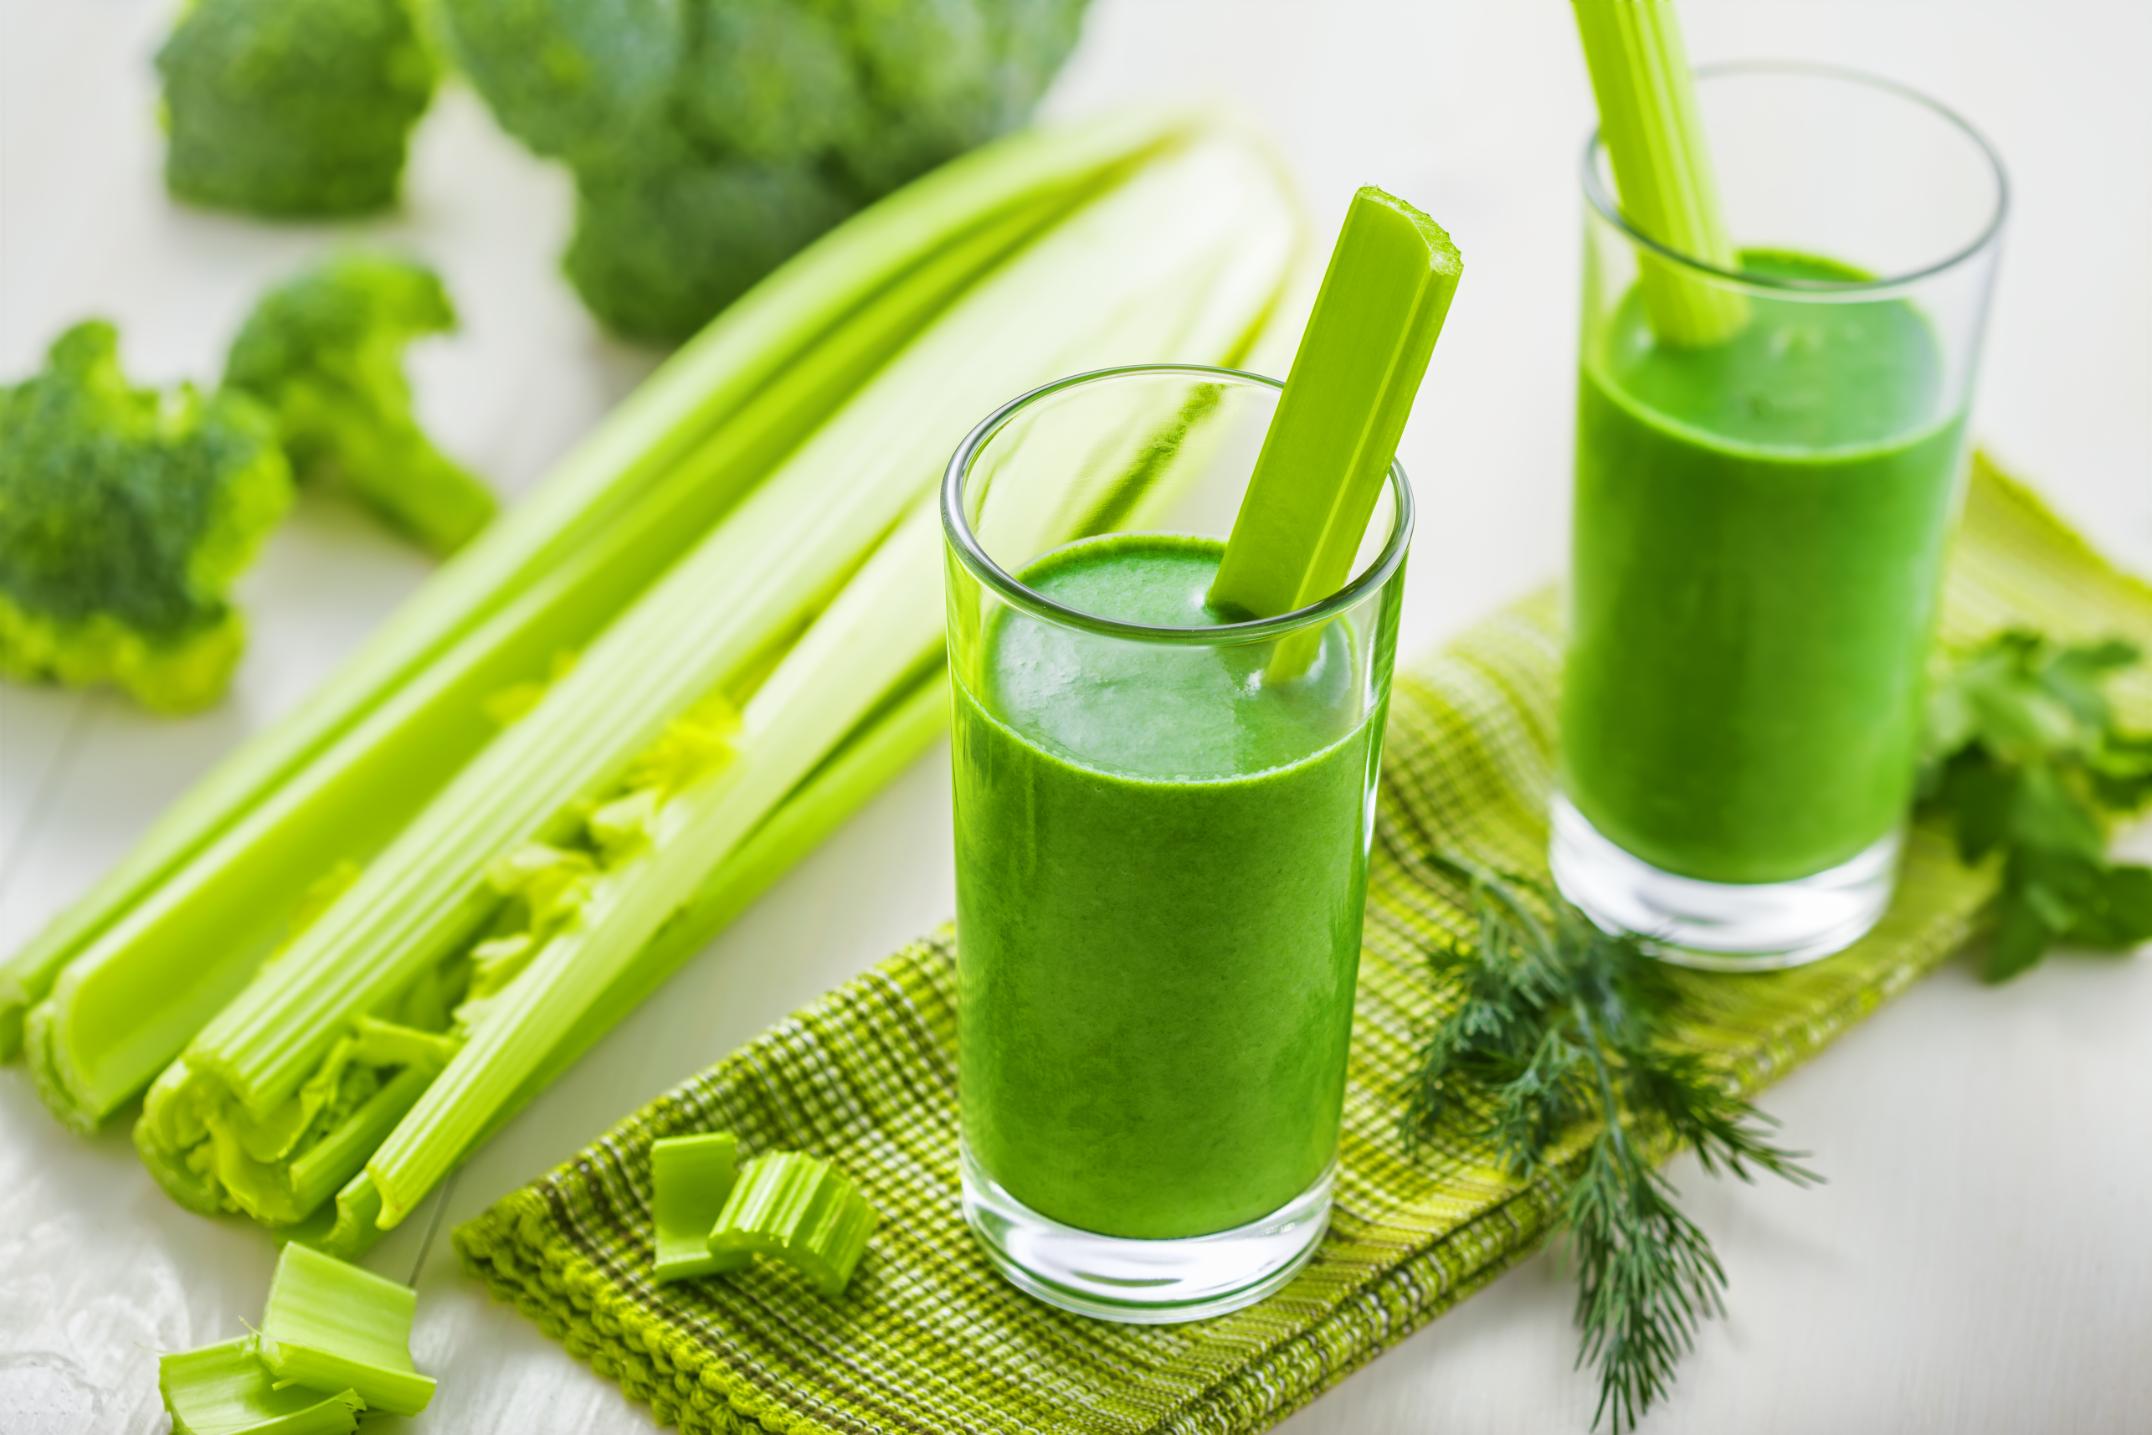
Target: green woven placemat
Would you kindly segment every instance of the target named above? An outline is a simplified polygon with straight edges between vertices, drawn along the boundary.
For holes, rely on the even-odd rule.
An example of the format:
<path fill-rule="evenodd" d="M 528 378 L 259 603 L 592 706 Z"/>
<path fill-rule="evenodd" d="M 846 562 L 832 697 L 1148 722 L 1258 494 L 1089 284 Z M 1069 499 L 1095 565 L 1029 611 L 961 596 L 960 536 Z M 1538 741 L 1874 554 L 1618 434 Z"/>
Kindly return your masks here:
<path fill-rule="evenodd" d="M 455 1239 L 469 1267 L 607 1378 L 684 1430 L 1020 1435 L 1251 1431 L 1266 1427 L 1477 1288 L 1537 1245 L 1546 1229 L 1553 1187 L 1506 1181 L 1481 1151 L 1453 1143 L 1408 1162 L 1399 1143 L 1397 1089 L 1439 1001 L 1421 955 L 1434 935 L 1462 925 L 1452 892 L 1425 879 L 1410 859 L 1432 842 L 1514 868 L 1542 870 L 1560 632 L 1557 604 L 1545 593 L 1493 616 L 1399 679 L 1392 706 L 1334 1222 L 1318 1257 L 1287 1290 L 1255 1308 L 1195 1326 L 1135 1329 L 1051 1312 L 1001 1283 L 972 1245 L 958 1217 L 954 975 L 945 934 L 911 946 L 624 1121 L 578 1157 L 461 1228 Z M 844 1298 L 827 1302 L 775 1269 L 659 1287 L 651 1282 L 649 1142 L 657 1136 L 704 1128 L 736 1131 L 746 1146 L 825 1153 L 861 1181 L 885 1221 Z M 1932 834 L 1917 834 L 1894 907 L 1872 936 L 1833 960 L 1782 975 L 1684 976 L 1687 1038 L 1754 1088 L 1777 1078 L 1953 952 L 1972 935 L 1986 888 Z M 1978 464 L 1948 579 L 1946 637 L 1962 641 L 2011 623 L 2029 623 L 2062 637 L 2122 633 L 2152 649 L 2152 588 L 2109 567 L 2025 490 Z M 2116 691 L 2133 725 L 2152 724 L 2152 680 L 2139 668 Z"/>

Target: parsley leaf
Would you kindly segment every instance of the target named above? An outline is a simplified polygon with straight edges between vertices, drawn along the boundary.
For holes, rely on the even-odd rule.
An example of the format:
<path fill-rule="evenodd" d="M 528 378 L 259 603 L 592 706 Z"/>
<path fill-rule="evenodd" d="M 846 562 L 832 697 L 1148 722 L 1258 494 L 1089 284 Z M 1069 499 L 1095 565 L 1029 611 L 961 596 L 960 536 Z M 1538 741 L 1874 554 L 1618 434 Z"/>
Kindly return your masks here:
<path fill-rule="evenodd" d="M 1965 861 L 2000 860 L 2000 885 L 1984 977 L 2003 981 L 2033 966 L 2057 943 L 2122 952 L 2152 937 L 2152 867 L 2111 863 L 2107 857 L 2107 822 L 2152 804 L 2152 735 L 2119 732 L 2104 688 L 2107 678 L 2141 659 L 2136 646 L 2117 640 L 2067 646 L 2030 631 L 2000 633 L 1958 659 L 1930 693 L 1924 804 L 1945 821 Z"/>

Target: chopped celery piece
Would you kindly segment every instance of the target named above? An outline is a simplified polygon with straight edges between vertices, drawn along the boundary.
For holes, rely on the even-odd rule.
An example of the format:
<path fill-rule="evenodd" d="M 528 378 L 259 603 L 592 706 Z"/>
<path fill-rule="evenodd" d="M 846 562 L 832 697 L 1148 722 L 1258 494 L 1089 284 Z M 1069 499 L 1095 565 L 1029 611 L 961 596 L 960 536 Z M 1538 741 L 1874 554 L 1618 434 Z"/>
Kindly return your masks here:
<path fill-rule="evenodd" d="M 878 1216 L 851 1180 L 819 1158 L 799 1153 L 779 1153 L 754 1158 L 744 1167 L 707 1240 L 711 1252 L 727 1255 L 762 1255 L 794 1268 L 825 1296 L 837 1296 L 849 1281 L 878 1223 Z"/>
<path fill-rule="evenodd" d="M 708 1236 L 737 1178 L 737 1140 L 731 1133 L 704 1133 L 656 1140 L 651 1150 L 656 1281 L 663 1283 L 738 1268 L 749 1260 L 747 1253 L 715 1253 L 708 1248 Z"/>
<path fill-rule="evenodd" d="M 358 1415 L 366 1405 L 352 1389 L 326 1395 L 315 1389 L 279 1385 L 255 1352 L 253 1339 L 244 1337 L 200 1349 L 160 1356 L 158 1370 L 159 1391 L 172 1421 L 172 1435 L 346 1435 L 357 1428 Z"/>
<path fill-rule="evenodd" d="M 1275 617 L 1316 602 L 1346 585 L 1461 275 L 1461 257 L 1445 232 L 1427 216 L 1378 188 L 1359 189 L 1350 206 L 1211 589 L 1214 605 L 1256 617 Z M 1287 643 L 1273 662 L 1273 671 L 1297 672 L 1304 661 Z"/>
<path fill-rule="evenodd" d="M 447 565 L 296 713 L 246 742 L 162 818 L 130 856 L 27 945 L 0 961 L 0 1060 L 20 1047 L 26 1014 L 93 944 L 134 957 L 98 1015 L 68 1025 L 52 1059 L 60 1078 L 43 1084 L 82 1125 L 108 1114 L 138 1091 L 250 973 L 283 921 L 278 894 L 299 891 L 333 852 L 384 842 L 490 734 L 481 698 L 518 676 L 506 657 L 545 659 L 596 630 L 934 313 L 1014 244 L 1084 200 L 1112 177 L 1190 132 L 1186 117 L 1136 115 L 1023 134 L 985 147 L 908 186 L 830 232 L 750 292 L 674 356 L 554 469 L 550 477 Z M 107 1016 L 147 1024 L 109 1069 L 96 1048 Z M 407 688 L 428 689 L 441 666 L 471 681 L 382 713 Z M 138 907 L 173 908 L 144 927 Z M 593 545 L 606 549 L 606 563 L 583 562 Z M 607 542 L 626 523 L 634 542 Z M 205 972 L 201 952 L 221 954 Z"/>
<path fill-rule="evenodd" d="M 284 1247 L 272 1283 L 257 1340 L 262 1361 L 278 1379 L 317 1389 L 351 1389 L 371 1408 L 399 1415 L 417 1414 L 429 1403 L 437 1382 L 415 1370 L 408 1350 L 417 1297 L 411 1289 L 294 1242 Z"/>
<path fill-rule="evenodd" d="M 1641 234 L 1680 255 L 1726 273 L 1739 269 L 1739 256 L 1726 227 L 1672 0 L 1574 0 L 1575 15 L 1600 116 L 1600 134 L 1618 189 L 1622 214 Z M 1700 347 L 1725 341 L 1747 324 L 1748 303 L 1743 292 L 1700 277 L 1652 252 L 1639 252 L 1639 279 L 1648 319 L 1657 337 L 1673 346 Z"/>

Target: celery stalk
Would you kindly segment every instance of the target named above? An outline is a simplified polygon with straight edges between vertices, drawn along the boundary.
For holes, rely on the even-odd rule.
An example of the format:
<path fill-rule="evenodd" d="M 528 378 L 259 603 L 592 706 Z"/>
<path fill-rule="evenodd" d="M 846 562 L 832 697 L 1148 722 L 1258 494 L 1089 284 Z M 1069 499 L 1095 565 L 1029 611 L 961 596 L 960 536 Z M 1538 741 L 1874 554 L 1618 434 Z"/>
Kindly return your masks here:
<path fill-rule="evenodd" d="M 476 1026 L 463 1048 L 367 1165 L 385 1226 L 397 1223 L 476 1142 L 489 1123 L 656 934 L 774 807 L 850 730 L 863 712 L 940 646 L 940 534 L 936 507 L 923 501 L 840 592 L 746 704 L 732 761 L 656 810 L 647 847 L 598 876 L 581 907 L 580 918 L 551 939 Z M 1251 337 L 1251 315 L 1262 312 L 1277 287 L 1292 228 L 1282 211 L 1264 201 L 1246 216 L 1227 209 L 1238 227 L 1269 215 L 1272 243 L 1248 247 L 1261 262 L 1210 257 L 1195 291 L 1208 299 L 1185 341 L 1201 352 L 1231 354 Z M 1215 162 L 1199 153 L 1185 166 L 1161 163 L 1159 177 L 1181 192 Z M 1165 301 L 1145 291 L 1137 311 L 1149 318 L 1187 314 L 1186 290 Z M 1041 527 L 1066 510 L 1063 496 L 1042 492 Z M 1215 293 L 1222 273 L 1236 279 Z"/>
<path fill-rule="evenodd" d="M 1366 187 L 1353 199 L 1211 589 L 1212 603 L 1258 617 L 1279 616 L 1317 601 L 1346 584 L 1462 272 L 1460 258 L 1448 235 L 1426 215 L 1379 189 Z"/>
<path fill-rule="evenodd" d="M 261 1361 L 276 1378 L 318 1390 L 350 1389 L 371 1409 L 399 1415 L 417 1414 L 430 1402 L 436 1382 L 415 1370 L 408 1349 L 417 1298 L 412 1290 L 294 1242 L 280 1254 L 257 1339 Z"/>
<path fill-rule="evenodd" d="M 1739 270 L 1739 256 L 1726 227 L 1672 0 L 1574 0 L 1574 11 L 1600 116 L 1600 135 L 1614 174 L 1623 214 L 1641 233 L 1677 254 L 1728 273 Z M 1639 252 L 1639 282 L 1653 333 L 1669 344 L 1693 348 L 1724 342 L 1747 323 L 1748 304 L 1742 292 L 1702 279 L 1656 253 Z"/>
<path fill-rule="evenodd" d="M 761 645 L 824 599 L 933 474 L 932 457 L 968 414 L 984 410 L 1018 372 L 1047 377 L 1036 355 L 1043 342 L 1059 348 L 1114 313 L 1102 303 L 1117 285 L 1165 275 L 1177 284 L 1223 240 L 1210 219 L 1175 236 L 1158 233 L 1159 193 L 1179 171 L 1171 159 L 1082 211 L 969 292 L 604 633 L 534 709 L 485 748 L 367 870 L 340 903 L 190 1044 L 187 1061 L 225 1085 L 246 1110 L 260 1115 L 291 1094 L 349 1020 L 389 997 L 418 970 L 473 932 L 488 908 L 482 874 L 495 853 L 557 830 L 569 803 L 603 786 L 686 705 L 739 673 Z M 1025 296 L 1046 294 L 1068 310 L 1013 322 Z M 933 376 L 933 401 L 922 403 L 918 375 Z"/>
<path fill-rule="evenodd" d="M 156 1084 L 144 1112 L 141 1144 L 155 1166 L 196 1169 L 183 1150 L 224 1127 L 264 1118 L 288 1101 L 352 1020 L 386 1003 L 420 971 L 470 939 L 492 906 L 483 875 L 498 852 L 572 829 L 571 803 L 602 788 L 689 702 L 751 671 L 768 643 L 834 589 L 882 529 L 928 488 L 952 435 L 1018 383 L 1156 348 L 1165 325 L 1225 262 L 1246 273 L 1249 252 L 1268 255 L 1260 302 L 1276 287 L 1277 231 L 1290 228 L 1268 186 L 1251 182 L 1251 160 L 1232 146 L 1200 145 L 1156 161 L 1052 230 L 962 298 L 609 629 L 527 714 L 487 747 L 361 876 L 348 895 L 199 1034 L 182 1059 L 188 1078 Z M 487 1114 L 504 1104 L 560 1037 L 540 1040 L 488 1019 L 404 1123 L 431 1121 L 445 1092 L 489 1068 L 490 1051 L 472 1052 L 485 1032 L 501 1029 L 519 1050 L 512 1074 L 485 1076 Z M 758 821 L 887 687 L 838 686 L 844 720 L 779 782 L 760 778 L 746 826 Z M 701 868 L 674 878 L 659 922 L 685 901 L 742 832 L 735 827 Z M 615 943 L 602 979 L 577 978 L 586 994 L 600 993 L 650 931 L 630 946 Z M 456 1116 L 457 1140 L 427 1146 L 457 1159 L 488 1115 Z M 386 1219 L 408 1210 L 409 1182 L 382 1182 Z M 1261 306 L 1243 293 L 1228 315 L 1236 342 Z M 1170 226 L 1159 221 L 1172 199 L 1193 195 L 1186 219 Z M 908 668 L 931 647 L 932 633 L 903 654 Z M 929 619 L 936 609 L 931 583 L 914 608 Z"/>
<path fill-rule="evenodd" d="M 708 1248 L 708 1235 L 735 1184 L 737 1173 L 737 1140 L 731 1133 L 702 1133 L 653 1141 L 651 1151 L 655 1281 L 661 1284 L 738 1268 L 746 1264 L 750 1256 L 715 1253 Z"/>
<path fill-rule="evenodd" d="M 779 453 L 971 276 L 938 259 L 979 230 L 1047 220 L 1187 130 L 1183 121 L 1140 116 L 1026 134 L 986 147 L 905 188 L 824 237 L 751 292 L 678 353 L 560 464 L 547 481 L 453 560 L 296 713 L 246 743 L 167 813 L 124 861 L 29 944 L 0 963 L 0 1060 L 18 1049 L 27 1007 L 44 997 L 63 968 L 89 944 L 199 857 L 211 843 L 339 744 L 351 729 L 459 641 L 576 555 L 592 538 L 654 493 L 722 501 L 727 488 L 680 482 L 696 453 L 762 395 L 790 386 L 787 421 L 766 429 Z M 372 790 L 372 800 L 383 812 L 431 790 L 422 773 Z M 683 523 L 656 526 L 680 551 L 701 528 Z M 644 580 L 664 565 L 650 561 L 620 571 Z M 585 597 L 595 623 L 611 615 L 604 600 Z M 761 469 L 745 462 L 735 480 L 750 483 Z M 802 370 L 823 376 L 821 385 L 800 383 Z M 102 1115 L 99 1095 L 85 1109 Z"/>
<path fill-rule="evenodd" d="M 184 872 L 157 888 L 80 950 L 27 1020 L 26 1052 L 47 1104 L 71 1126 L 90 1128 L 138 1093 L 253 975 L 289 904 L 277 899 L 341 856 L 372 857 L 441 785 L 498 730 L 486 714 L 484 698 L 542 671 L 559 651 L 580 646 L 711 522 L 743 476 L 761 471 L 878 362 L 894 335 L 908 330 L 1039 226 L 1042 217 L 1028 210 L 954 243 L 901 289 L 873 299 L 859 321 L 771 384 L 632 510 L 571 554 L 346 731 L 329 752 L 249 810 L 191 858 Z"/>
<path fill-rule="evenodd" d="M 280 1386 L 255 1352 L 252 1338 L 243 1337 L 196 1350 L 162 1355 L 158 1363 L 158 1389 L 172 1421 L 172 1435 L 347 1435 L 355 1429 L 365 1402 L 349 1388 L 333 1394 L 297 1386 Z"/>

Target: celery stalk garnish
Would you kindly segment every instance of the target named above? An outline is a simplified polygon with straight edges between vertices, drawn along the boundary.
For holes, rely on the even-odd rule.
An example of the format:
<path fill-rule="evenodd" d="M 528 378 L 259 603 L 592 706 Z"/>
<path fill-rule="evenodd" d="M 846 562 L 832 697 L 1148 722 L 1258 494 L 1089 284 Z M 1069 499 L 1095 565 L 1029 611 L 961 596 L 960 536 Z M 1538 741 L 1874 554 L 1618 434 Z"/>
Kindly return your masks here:
<path fill-rule="evenodd" d="M 365 1403 L 352 1389 L 330 1394 L 296 1385 L 281 1385 L 257 1356 L 252 1338 L 243 1337 L 196 1350 L 163 1355 L 158 1362 L 158 1388 L 172 1421 L 172 1435 L 347 1435 L 354 1430 Z"/>
<path fill-rule="evenodd" d="M 729 1133 L 702 1133 L 653 1141 L 651 1150 L 655 1280 L 662 1283 L 734 1269 L 747 1263 L 747 1253 L 714 1253 L 707 1239 L 737 1180 L 737 1139 Z"/>
<path fill-rule="evenodd" d="M 256 1340 L 263 1365 L 278 1379 L 318 1390 L 350 1389 L 370 1408 L 401 1415 L 418 1414 L 430 1401 L 436 1382 L 415 1370 L 408 1350 L 417 1296 L 408 1288 L 294 1242 L 283 1248 Z"/>
<path fill-rule="evenodd" d="M 799 1153 L 780 1153 L 756 1157 L 745 1165 L 707 1238 L 710 1251 L 725 1256 L 761 1255 L 794 1268 L 825 1296 L 838 1296 L 852 1276 L 878 1223 L 878 1216 L 851 1180 L 819 1158 Z"/>
<path fill-rule="evenodd" d="M 1671 0 L 1574 0 L 1573 7 L 1600 116 L 1600 136 L 1613 170 L 1623 215 L 1639 232 L 1681 256 L 1730 273 L 1740 269 L 1739 256 L 1724 221 L 1690 72 Z M 1666 344 L 1699 348 L 1725 341 L 1747 324 L 1748 306 L 1745 294 L 1696 275 L 1656 253 L 1639 250 L 1639 281 L 1651 329 Z"/>
<path fill-rule="evenodd" d="M 1231 613 L 1272 618 L 1308 605 L 1341 588 L 1348 579 L 1461 274 L 1461 257 L 1447 234 L 1426 215 L 1378 188 L 1364 187 L 1351 203 L 1210 592 L 1212 604 Z M 1292 676 L 1313 656 L 1314 645 L 1287 641 L 1271 664 L 1273 676 Z"/>

